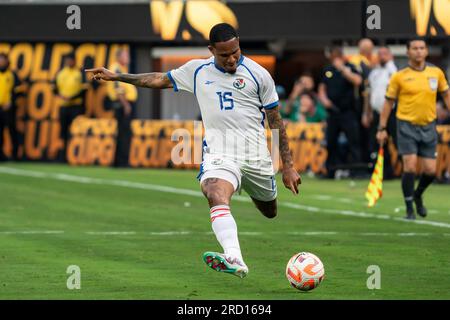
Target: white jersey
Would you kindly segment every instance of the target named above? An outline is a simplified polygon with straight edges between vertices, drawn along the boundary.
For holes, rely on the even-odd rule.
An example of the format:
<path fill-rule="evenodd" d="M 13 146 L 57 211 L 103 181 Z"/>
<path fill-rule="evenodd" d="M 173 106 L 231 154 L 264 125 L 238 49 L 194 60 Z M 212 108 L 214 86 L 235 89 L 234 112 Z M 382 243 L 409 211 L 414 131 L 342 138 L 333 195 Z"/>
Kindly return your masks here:
<path fill-rule="evenodd" d="M 258 160 L 271 158 L 268 150 L 264 127 L 265 114 L 261 110 L 277 107 L 278 103 L 278 97 L 273 80 L 268 71 L 254 61 L 241 55 L 236 72 L 232 74 L 227 72 L 215 64 L 214 57 L 207 59 L 194 59 L 180 67 L 167 73 L 172 83 L 175 91 L 182 90 L 193 93 L 197 98 L 201 111 L 202 118 L 205 129 L 204 152 L 220 155 L 237 160 Z"/>
<path fill-rule="evenodd" d="M 379 65 L 370 72 L 368 80 L 369 80 L 370 92 L 370 102 L 371 106 L 376 112 L 380 114 L 382 110 L 385 99 L 386 92 L 391 76 L 397 71 L 397 67 L 395 65 L 393 61 L 389 61 L 383 66 Z"/>

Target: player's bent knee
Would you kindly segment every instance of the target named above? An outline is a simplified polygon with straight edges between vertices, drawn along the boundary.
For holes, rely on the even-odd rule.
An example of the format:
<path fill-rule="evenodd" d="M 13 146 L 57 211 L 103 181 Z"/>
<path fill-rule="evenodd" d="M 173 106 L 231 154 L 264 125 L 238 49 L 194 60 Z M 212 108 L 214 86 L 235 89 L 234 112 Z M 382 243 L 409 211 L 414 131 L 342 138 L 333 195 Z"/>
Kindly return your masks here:
<path fill-rule="evenodd" d="M 204 193 L 209 202 L 210 206 L 223 205 L 223 204 L 228 205 L 229 205 L 229 200 L 227 196 L 225 196 L 221 190 L 214 189 L 212 190 L 206 190 Z"/>

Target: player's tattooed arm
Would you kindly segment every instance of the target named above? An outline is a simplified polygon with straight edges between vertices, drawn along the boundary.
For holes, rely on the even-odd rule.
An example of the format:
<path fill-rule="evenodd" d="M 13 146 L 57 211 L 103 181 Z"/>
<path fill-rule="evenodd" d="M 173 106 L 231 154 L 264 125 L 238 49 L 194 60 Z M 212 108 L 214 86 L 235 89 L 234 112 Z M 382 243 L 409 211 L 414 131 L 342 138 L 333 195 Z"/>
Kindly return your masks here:
<path fill-rule="evenodd" d="M 283 166 L 282 177 L 283 175 L 283 182 L 286 188 L 290 189 L 294 194 L 298 194 L 298 186 L 301 182 L 301 178 L 293 166 L 293 162 L 291 154 L 289 147 L 289 143 L 285 127 L 283 121 L 279 112 L 279 107 L 274 108 L 265 110 L 270 128 L 273 129 L 279 130 L 279 143 L 280 155 L 282 160 Z"/>
<path fill-rule="evenodd" d="M 173 86 L 169 78 L 166 73 L 162 73 L 154 72 L 155 73 L 133 74 L 118 74 L 118 81 L 130 83 L 136 86 L 144 87 L 161 89 L 166 88 L 172 88 Z"/>
<path fill-rule="evenodd" d="M 157 89 L 172 88 L 173 85 L 168 76 L 167 73 L 162 73 L 158 72 L 138 74 L 115 73 L 103 67 L 101 68 L 96 68 L 84 70 L 87 72 L 93 72 L 93 80 L 118 81 L 124 82 L 132 84 L 136 86 L 152 88 Z"/>
<path fill-rule="evenodd" d="M 279 130 L 279 134 L 280 154 L 283 164 L 283 168 L 293 168 L 293 162 L 289 147 L 288 139 L 284 125 L 278 109 L 278 107 L 270 109 L 266 110 L 265 109 L 270 129 L 275 129 Z"/>

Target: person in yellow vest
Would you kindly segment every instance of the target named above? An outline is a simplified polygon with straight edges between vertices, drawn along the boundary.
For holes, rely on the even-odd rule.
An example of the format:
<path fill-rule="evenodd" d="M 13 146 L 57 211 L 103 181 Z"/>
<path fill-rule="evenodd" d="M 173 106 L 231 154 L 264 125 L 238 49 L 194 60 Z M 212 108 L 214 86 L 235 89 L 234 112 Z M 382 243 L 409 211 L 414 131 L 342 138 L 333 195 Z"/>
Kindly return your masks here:
<path fill-rule="evenodd" d="M 131 84 L 116 81 L 107 83 L 107 93 L 111 103 L 117 123 L 118 133 L 117 131 L 116 150 L 114 164 L 115 167 L 124 167 L 128 166 L 129 149 L 131 138 L 131 128 L 130 124 L 134 114 L 135 105 L 138 95 L 136 87 Z M 117 61 L 111 65 L 110 69 L 114 72 L 119 74 L 128 72 L 128 68 L 130 61 L 129 51 L 124 49 L 118 49 L 116 56 Z"/>
<path fill-rule="evenodd" d="M 0 161 L 4 161 L 8 158 L 3 154 L 4 140 L 4 129 L 8 128 L 13 148 L 12 158 L 16 160 L 17 158 L 17 152 L 18 146 L 15 122 L 15 100 L 20 82 L 18 76 L 9 67 L 9 60 L 7 55 L 3 53 L 0 53 Z"/>
<path fill-rule="evenodd" d="M 56 74 L 54 91 L 56 95 L 60 100 L 59 119 L 61 127 L 61 137 L 64 142 L 63 156 L 59 160 L 65 160 L 68 141 L 70 134 L 70 127 L 73 121 L 76 117 L 85 113 L 84 102 L 84 95 L 86 88 L 85 74 L 81 70 L 76 67 L 75 55 L 71 53 L 65 56 L 63 68 Z"/>
<path fill-rule="evenodd" d="M 436 150 L 438 138 L 436 130 L 436 105 L 437 93 L 440 93 L 448 109 L 450 109 L 450 100 L 449 87 L 443 71 L 439 68 L 425 61 L 428 54 L 427 43 L 422 39 L 418 38 L 407 41 L 408 66 L 393 74 L 387 87 L 386 97 L 380 117 L 377 139 L 381 146 L 385 142 L 388 136 L 387 131 L 387 122 L 395 101 L 397 100 L 397 109 L 396 113 L 397 123 L 397 144 L 399 153 L 402 157 L 403 166 L 402 187 L 406 208 L 406 219 L 415 219 L 413 204 L 415 204 L 417 214 L 424 218 L 428 213 L 423 203 L 422 196 L 427 187 L 433 182 L 436 174 Z M 422 162 L 422 173 L 417 187 L 414 191 L 415 177 L 418 159 Z"/>

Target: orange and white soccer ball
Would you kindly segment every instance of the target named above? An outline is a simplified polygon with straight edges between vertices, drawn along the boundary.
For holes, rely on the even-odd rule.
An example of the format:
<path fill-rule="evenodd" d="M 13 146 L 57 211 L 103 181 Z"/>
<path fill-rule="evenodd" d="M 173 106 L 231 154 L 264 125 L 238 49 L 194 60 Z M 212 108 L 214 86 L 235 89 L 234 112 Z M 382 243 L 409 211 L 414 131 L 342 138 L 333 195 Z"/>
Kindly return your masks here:
<path fill-rule="evenodd" d="M 321 282 L 324 278 L 325 272 L 323 264 L 319 258 L 315 255 L 311 253 L 307 252 L 301 252 L 294 255 L 289 261 L 286 268 L 286 276 L 290 284 L 295 288 L 302 291 L 308 291 L 313 289 L 317 287 Z"/>

